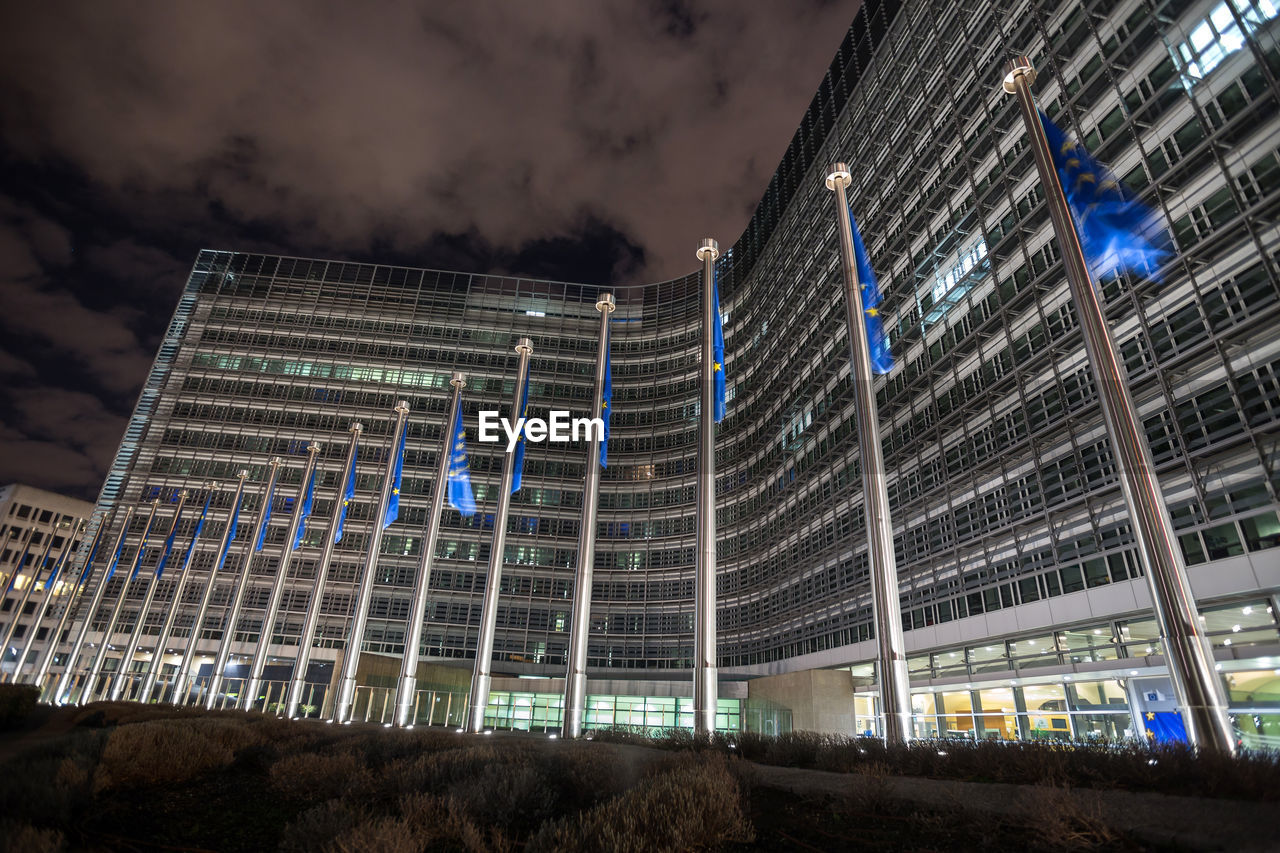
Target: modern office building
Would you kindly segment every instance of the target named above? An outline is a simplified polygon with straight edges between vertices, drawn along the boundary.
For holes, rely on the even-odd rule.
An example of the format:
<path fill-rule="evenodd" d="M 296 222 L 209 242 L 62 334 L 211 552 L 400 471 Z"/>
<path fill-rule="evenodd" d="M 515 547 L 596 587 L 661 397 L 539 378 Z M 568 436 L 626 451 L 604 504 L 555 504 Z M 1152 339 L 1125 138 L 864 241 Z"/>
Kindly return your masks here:
<path fill-rule="evenodd" d="M 85 526 L 94 511 L 94 504 L 21 484 L 10 484 L 0 488 L 0 578 L 5 590 L 0 610 L 0 636 L 9 636 L 9 642 L 0 656 L 0 674 L 11 679 L 21 655 L 25 673 L 34 668 L 34 656 L 46 649 L 51 639 L 50 632 L 54 629 L 75 585 L 76 575 L 66 576 L 64 567 L 75 560 Z M 62 561 L 48 602 L 44 602 L 49 572 Z"/>
<path fill-rule="evenodd" d="M 875 680 L 862 490 L 853 416 L 833 195 L 823 186 L 831 162 L 851 164 L 850 199 L 886 296 L 881 309 L 899 367 L 877 384 L 918 733 L 1064 738 L 1142 734 L 1144 715 L 1173 708 L 1151 605 L 1054 239 L 1015 101 L 1000 89 L 1003 59 L 1021 52 L 1035 61 L 1039 104 L 1168 220 L 1178 251 L 1158 281 L 1108 277 L 1100 286 L 1242 738 L 1255 745 L 1280 739 L 1280 475 L 1280 26 L 1272 0 L 1014 2 L 866 0 L 745 231 L 719 261 L 730 409 L 717 434 L 720 725 L 786 725 L 853 732 L 874 728 Z M 121 510 L 249 471 L 250 507 L 259 501 L 270 457 L 286 459 L 278 503 L 239 624 L 223 625 L 224 581 L 196 638 L 205 652 L 229 630 L 247 651 L 256 640 L 309 441 L 322 444 L 319 518 L 335 498 L 350 421 L 364 423 L 356 504 L 329 578 L 315 656 L 330 659 L 345 637 L 398 399 L 411 405 L 401 516 L 383 540 L 364 652 L 362 713 L 380 719 L 404 644 L 410 593 L 454 369 L 469 374 L 464 398 L 478 515 L 445 511 L 423 636 L 431 703 L 464 695 L 476 643 L 502 449 L 473 440 L 478 410 L 509 407 L 519 335 L 533 339 L 531 413 L 589 410 L 601 289 L 614 292 L 612 436 L 601 491 L 589 654 L 593 695 L 587 723 L 688 724 L 693 632 L 698 395 L 698 274 L 642 286 L 588 285 L 208 250 L 199 254 L 98 504 L 97 520 L 116 525 Z M 586 452 L 582 444 L 533 444 L 509 522 L 495 658 L 494 723 L 525 726 L 558 720 Z M 317 525 L 296 554 L 271 649 L 283 664 L 295 656 L 324 525 Z M 183 590 L 172 649 L 182 649 L 230 507 L 224 490 Z M 147 623 L 143 650 L 176 592 L 166 580 Z M 136 619 L 137 591 L 127 601 L 117 642 Z M 134 549 L 143 521 L 137 514 L 125 548 Z M 107 604 L 90 617 L 101 631 Z"/>

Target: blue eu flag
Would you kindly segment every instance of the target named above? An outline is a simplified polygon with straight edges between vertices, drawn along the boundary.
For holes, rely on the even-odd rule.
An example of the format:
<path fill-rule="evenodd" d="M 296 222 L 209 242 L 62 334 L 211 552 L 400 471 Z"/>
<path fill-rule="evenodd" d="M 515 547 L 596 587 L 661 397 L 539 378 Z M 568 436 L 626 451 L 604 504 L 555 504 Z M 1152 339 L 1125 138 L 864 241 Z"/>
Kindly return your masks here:
<path fill-rule="evenodd" d="M 180 516 L 172 523 L 170 532 L 166 538 L 162 552 L 155 569 L 155 578 L 160 578 L 175 543 Z"/>
<path fill-rule="evenodd" d="M 382 524 L 384 529 L 391 525 L 398 518 L 402 483 L 403 467 L 408 427 L 407 420 L 402 431 L 393 472 L 393 485 Z"/>
<path fill-rule="evenodd" d="M 869 346 L 871 367 L 875 374 L 888 374 L 895 366 L 879 314 L 879 306 L 882 301 L 882 296 L 859 230 L 850 207 L 851 232 L 865 324 Z"/>
<path fill-rule="evenodd" d="M 355 497 L 356 469 L 356 454 L 353 453 L 350 467 L 346 475 L 343 489 L 342 502 L 334 533 L 334 544 L 340 542 L 343 535 L 345 521 L 350 502 Z"/>
<path fill-rule="evenodd" d="M 135 580 L 140 571 L 142 562 L 145 557 L 147 546 L 147 540 L 151 533 L 151 529 L 154 521 L 154 513 L 148 518 L 148 523 L 144 531 L 139 544 L 139 550 L 133 562 L 134 567 L 130 578 L 130 582 Z"/>
<path fill-rule="evenodd" d="M 215 572 L 220 571 L 225 563 L 230 547 L 236 536 L 240 511 L 243 504 L 243 492 L 242 490 L 235 505 L 232 516 L 229 521 L 229 534 L 227 537 L 226 546 L 219 555 L 217 562 L 213 570 Z"/>
<path fill-rule="evenodd" d="M 1041 111 L 1040 116 L 1062 189 L 1070 207 L 1086 260 L 1095 278 L 1111 272 L 1136 273 L 1160 281 L 1159 265 L 1172 254 L 1172 240 L 1161 216 L 1137 200 L 1106 167 L 1094 159 L 1083 146 L 1071 139 Z"/>
<path fill-rule="evenodd" d="M 273 481 L 271 490 L 266 497 L 265 511 L 255 547 L 254 551 L 261 551 L 265 544 L 265 540 L 272 511 L 272 506 L 274 498 L 275 484 Z"/>
<path fill-rule="evenodd" d="M 312 513 L 314 504 L 314 497 L 317 469 L 313 467 L 309 481 L 307 485 L 304 499 L 302 505 L 297 533 L 293 546 L 296 550 L 301 544 L 306 532 L 306 522 Z"/>
<path fill-rule="evenodd" d="M 607 445 L 610 432 L 610 425 L 612 389 L 610 341 L 606 336 L 605 346 L 606 350 L 605 375 L 601 398 L 601 412 L 603 423 L 603 439 L 600 446 L 599 460 L 601 467 L 607 467 Z"/>
<path fill-rule="evenodd" d="M 213 491 L 210 491 L 207 496 L 203 507 L 182 562 L 179 572 L 184 574 L 194 556 L 194 547 L 202 531 L 211 503 Z"/>
<path fill-rule="evenodd" d="M 513 494 L 521 488 L 522 480 L 522 471 L 527 443 L 525 432 L 522 426 L 514 452 L 515 456 L 513 476 L 510 492 Z M 521 403 L 517 417 L 525 418 L 527 414 L 530 386 L 530 375 L 527 373 L 521 397 Z"/>
<path fill-rule="evenodd" d="M 448 474 L 448 499 L 451 506 L 467 517 L 474 515 L 476 508 L 469 472 L 461 405 L 460 399 L 455 420 L 453 425 Z"/>
<path fill-rule="evenodd" d="M 1148 711 L 1145 715 L 1145 724 L 1150 738 L 1157 743 L 1187 743 L 1187 736 L 1184 724 L 1180 714 L 1175 711 Z"/>
<path fill-rule="evenodd" d="M 713 317 L 714 321 L 713 340 L 713 372 L 715 387 L 715 401 L 714 420 L 717 424 L 722 421 L 726 413 L 726 379 L 724 367 L 725 358 L 723 333 L 718 292 L 718 272 L 713 280 Z"/>

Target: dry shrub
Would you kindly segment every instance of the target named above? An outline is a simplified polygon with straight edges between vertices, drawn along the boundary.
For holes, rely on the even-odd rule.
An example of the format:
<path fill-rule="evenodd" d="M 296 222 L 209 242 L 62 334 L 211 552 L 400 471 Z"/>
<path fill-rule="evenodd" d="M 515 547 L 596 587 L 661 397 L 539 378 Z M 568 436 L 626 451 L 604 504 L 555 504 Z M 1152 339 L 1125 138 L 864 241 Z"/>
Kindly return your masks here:
<path fill-rule="evenodd" d="M 49 824 L 64 824 L 90 807 L 92 799 L 91 779 L 106 739 L 106 733 L 77 731 L 57 740 L 35 746 L 18 757 L 6 762 L 0 777 L 0 815 L 38 825 Z"/>
<path fill-rule="evenodd" d="M 854 811 L 874 815 L 887 814 L 891 812 L 894 804 L 893 787 L 890 778 L 891 771 L 888 765 L 878 760 L 866 764 L 859 768 L 854 778 L 850 794 L 850 806 Z"/>
<path fill-rule="evenodd" d="M 617 752 L 596 748 L 589 744 L 569 742 L 562 742 L 556 750 L 541 760 L 556 790 L 558 811 L 565 813 L 577 812 L 622 793 L 640 777 L 642 760 Z"/>
<path fill-rule="evenodd" d="M 41 690 L 34 686 L 15 684 L 1 684 L 0 689 L 0 730 L 16 728 L 26 723 L 36 709 Z"/>
<path fill-rule="evenodd" d="M 272 787 L 286 797 L 301 801 L 323 801 L 356 791 L 365 791 L 372 785 L 372 775 L 360 757 L 347 749 L 335 752 L 307 752 L 287 756 L 275 762 L 268 770 Z"/>
<path fill-rule="evenodd" d="M 467 815 L 457 800 L 451 797 L 441 797 L 428 794 L 417 793 L 401 797 L 399 804 L 401 818 L 415 833 L 424 846 L 431 845 L 448 849 L 459 849 L 472 853 L 484 853 L 488 851 L 503 853 L 514 849 L 514 845 L 500 830 L 491 828 L 488 834 Z"/>
<path fill-rule="evenodd" d="M 449 789 L 448 797 L 473 823 L 506 831 L 530 831 L 556 814 L 556 794 L 552 786 L 552 780 L 539 763 L 519 757 L 512 761 L 500 761 L 489 764 L 474 774 L 454 782 Z"/>
<path fill-rule="evenodd" d="M 56 853 L 67 849 L 65 838 L 61 831 L 54 829 L 41 829 L 28 824 L 4 819 L 0 824 L 0 853 Z"/>
<path fill-rule="evenodd" d="M 1111 845 L 1119 840 L 1120 835 L 1103 821 L 1101 806 L 1096 795 L 1086 798 L 1077 793 L 1074 797 L 1069 789 L 1046 786 L 1039 786 L 1029 789 L 1024 807 L 1024 818 L 1040 844 L 1047 850 L 1081 850 Z"/>
<path fill-rule="evenodd" d="M 157 720 L 118 727 L 108 736 L 94 782 L 95 790 L 122 787 L 135 787 L 185 781 L 203 772 L 231 764 L 238 750 L 262 744 L 262 736 L 242 720 L 211 718 L 198 718 L 183 720 Z"/>
<path fill-rule="evenodd" d="M 370 817 L 363 809 L 342 799 L 332 799 L 301 813 L 290 823 L 285 826 L 281 834 L 280 853 L 310 853 L 324 849 L 328 843 L 367 821 Z"/>
<path fill-rule="evenodd" d="M 527 844 L 529 851 L 590 851 L 607 850 L 625 853 L 644 851 L 673 851 L 715 847 L 732 842 L 754 841 L 754 829 L 743 813 L 742 793 L 722 756 L 686 756 L 639 784 L 634 789 L 577 816 L 546 824 Z"/>

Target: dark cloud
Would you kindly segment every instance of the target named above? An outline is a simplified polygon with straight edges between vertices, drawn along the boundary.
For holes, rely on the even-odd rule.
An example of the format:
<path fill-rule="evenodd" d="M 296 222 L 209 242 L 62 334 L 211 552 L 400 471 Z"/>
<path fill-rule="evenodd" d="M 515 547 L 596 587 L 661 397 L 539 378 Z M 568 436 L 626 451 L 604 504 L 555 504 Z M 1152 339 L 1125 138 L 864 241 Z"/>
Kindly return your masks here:
<path fill-rule="evenodd" d="M 705 235 L 731 245 L 744 226 L 857 8 L 857 2 L 745 4 L 733 0 L 612 3 L 249 3 L 26 4 L 8 12 L 0 43 L 0 328 L 8 353 L 0 361 L 11 404 L 0 425 L 0 478 L 94 495 L 195 251 L 204 247 L 336 256 L 604 283 L 629 283 L 677 276 L 694 268 L 693 246 Z M 36 404 L 68 408 L 64 420 L 35 417 Z"/>

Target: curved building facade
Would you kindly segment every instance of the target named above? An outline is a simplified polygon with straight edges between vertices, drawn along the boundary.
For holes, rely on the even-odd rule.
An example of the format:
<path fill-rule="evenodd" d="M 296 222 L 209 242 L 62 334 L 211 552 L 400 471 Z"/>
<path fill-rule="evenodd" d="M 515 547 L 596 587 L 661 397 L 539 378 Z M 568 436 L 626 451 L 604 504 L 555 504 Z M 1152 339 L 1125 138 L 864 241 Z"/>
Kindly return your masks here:
<path fill-rule="evenodd" d="M 1033 57 L 1040 105 L 1169 221 L 1178 252 L 1160 283 L 1123 276 L 1101 282 L 1105 305 L 1242 732 L 1280 739 L 1277 598 L 1280 587 L 1280 223 L 1280 64 L 1276 8 L 1267 0 L 997 4 L 884 0 L 863 4 L 747 229 L 718 263 L 727 354 L 728 414 L 717 433 L 718 624 L 720 677 L 796 713 L 797 728 L 873 728 L 872 628 L 860 467 L 854 425 L 833 199 L 823 183 L 831 162 L 851 164 L 850 200 L 886 297 L 881 309 L 898 368 L 876 382 L 918 731 L 1060 735 L 1140 733 L 1139 710 L 1164 708 L 1163 664 L 1142 571 L 1043 198 L 1014 100 L 1000 89 L 1001 61 L 1013 52 Z M 514 390 L 516 337 L 533 339 L 531 413 L 590 410 L 600 291 L 614 292 L 612 435 L 600 493 L 589 668 L 614 693 L 657 694 L 689 679 L 692 662 L 698 403 L 698 274 L 645 286 L 597 286 L 205 250 L 192 273 L 98 504 L 97 523 L 113 524 L 119 507 L 162 501 L 249 468 L 249 507 L 259 501 L 270 457 L 286 459 L 275 510 L 239 624 L 224 626 L 225 591 L 194 630 L 209 649 L 228 629 L 249 648 L 255 643 L 309 441 L 321 443 L 318 519 L 336 497 L 349 421 L 364 423 L 356 500 L 326 588 L 316 656 L 344 643 L 398 399 L 411 404 L 401 515 L 383 540 L 364 652 L 395 657 L 403 652 L 412 580 L 443 433 L 451 371 L 468 374 L 464 409 L 479 513 L 470 520 L 446 509 L 429 591 L 423 659 L 464 671 L 474 654 L 503 449 L 473 440 L 478 410 L 507 409 Z M 587 448 L 573 443 L 532 445 L 509 520 L 494 666 L 514 677 L 563 675 Z M 177 594 L 181 613 L 171 646 L 182 648 L 229 509 L 229 491 L 221 494 L 182 591 L 163 580 L 141 647 Z M 283 661 L 295 655 L 324 527 L 319 524 L 296 554 L 271 649 Z M 121 631 L 136 623 L 140 590 L 126 597 Z M 141 513 L 126 540 L 126 555 L 142 534 Z M 90 627 L 106 627 L 106 604 Z"/>

